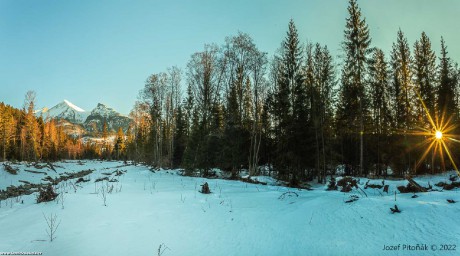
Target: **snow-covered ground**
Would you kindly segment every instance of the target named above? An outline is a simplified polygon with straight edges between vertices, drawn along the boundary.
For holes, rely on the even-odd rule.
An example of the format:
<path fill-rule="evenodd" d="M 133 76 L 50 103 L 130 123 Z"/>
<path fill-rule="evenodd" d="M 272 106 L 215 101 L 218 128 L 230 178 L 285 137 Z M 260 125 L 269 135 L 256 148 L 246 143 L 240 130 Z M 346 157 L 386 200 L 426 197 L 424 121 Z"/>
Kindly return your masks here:
<path fill-rule="evenodd" d="M 55 162 L 57 173 L 96 169 L 87 178 L 91 181 L 72 185 L 75 180 L 58 184 L 57 192 L 64 192 L 64 202 L 35 203 L 36 194 L 2 201 L 0 211 L 0 252 L 41 252 L 45 255 L 157 255 L 160 244 L 164 256 L 173 255 L 460 255 L 460 203 L 449 204 L 446 199 L 460 200 L 459 190 L 419 193 L 417 198 L 412 198 L 412 194 L 397 194 L 395 199 L 396 186 L 405 185 L 408 181 L 384 181 L 391 186 L 388 194 L 369 188 L 365 190 L 367 197 L 360 191 L 345 193 L 337 191 L 325 191 L 325 185 L 313 184 L 313 190 L 309 191 L 270 185 L 277 183 L 272 178 L 258 177 L 259 181 L 269 182 L 268 186 L 225 180 L 184 177 L 177 171 L 160 170 L 154 173 L 144 166 L 123 166 L 122 162 L 83 161 L 84 165 L 78 165 L 77 161 Z M 54 178 L 59 175 L 48 168 L 38 169 L 21 164 L 12 166 L 19 169 L 18 175 L 11 175 L 0 168 L 0 190 L 12 185 L 20 185 L 22 180 L 38 183 L 47 175 L 30 173 L 24 170 L 43 171 Z M 45 217 L 55 213 L 60 223 L 54 241 L 50 242 Z M 432 184 L 449 179 L 447 174 L 440 176 L 427 176 L 414 179 L 422 185 Z M 207 195 L 197 192 L 203 182 L 208 182 L 212 193 Z M 418 245 L 427 245 L 428 251 L 408 250 L 404 245 Z M 107 195 L 105 207 L 101 191 L 112 188 L 112 192 Z M 396 203 L 402 213 L 392 214 L 390 210 Z M 352 203 L 344 203 L 354 194 L 360 199 Z M 109 177 L 113 182 L 104 181 L 95 183 L 96 178 Z M 127 170 L 125 174 L 116 177 L 115 170 Z M 393 251 L 383 250 L 384 246 L 394 246 Z M 381 184 L 381 180 L 371 180 L 371 184 Z M 449 251 L 441 251 L 443 245 L 448 245 L 443 249 L 456 249 Z M 361 179 L 360 184 L 364 185 L 367 179 Z"/>

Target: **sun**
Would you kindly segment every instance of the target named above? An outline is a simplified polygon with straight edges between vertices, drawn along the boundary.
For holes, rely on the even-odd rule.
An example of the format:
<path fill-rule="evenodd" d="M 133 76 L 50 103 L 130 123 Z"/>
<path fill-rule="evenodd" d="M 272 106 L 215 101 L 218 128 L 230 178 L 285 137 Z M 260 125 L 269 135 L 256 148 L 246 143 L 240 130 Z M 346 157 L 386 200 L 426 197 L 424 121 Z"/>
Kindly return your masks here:
<path fill-rule="evenodd" d="M 451 133 L 457 128 L 457 125 L 452 122 L 452 116 L 446 119 L 446 112 L 444 111 L 440 114 L 441 116 L 436 115 L 432 116 L 428 110 L 418 91 L 414 89 L 425 111 L 426 117 L 428 122 L 427 127 L 420 127 L 418 131 L 411 132 L 412 135 L 421 136 L 425 138 L 418 146 L 422 146 L 426 148 L 421 157 L 416 163 L 415 170 L 419 167 L 430 153 L 432 153 L 432 162 L 431 167 L 433 168 L 433 163 L 435 155 L 439 156 L 441 161 L 441 166 L 445 169 L 445 157 L 447 157 L 453 168 L 460 177 L 460 172 L 455 162 L 451 151 L 447 144 L 453 142 L 460 143 L 460 140 L 456 139 L 460 136 Z"/>
<path fill-rule="evenodd" d="M 435 138 L 439 140 L 442 139 L 443 135 L 444 134 L 440 131 L 438 129 L 435 133 Z"/>

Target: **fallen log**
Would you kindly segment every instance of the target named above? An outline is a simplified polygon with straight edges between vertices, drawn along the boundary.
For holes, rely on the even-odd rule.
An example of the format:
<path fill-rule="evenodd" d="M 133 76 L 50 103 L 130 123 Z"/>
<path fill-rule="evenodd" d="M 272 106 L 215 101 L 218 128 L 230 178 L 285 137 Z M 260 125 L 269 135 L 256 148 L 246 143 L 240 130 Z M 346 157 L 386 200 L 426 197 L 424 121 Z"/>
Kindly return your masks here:
<path fill-rule="evenodd" d="M 421 186 L 410 177 L 405 178 L 408 180 L 411 185 L 419 190 L 419 192 L 427 192 L 427 189 Z"/>
<path fill-rule="evenodd" d="M 407 186 L 398 186 L 397 189 L 402 193 L 415 193 L 426 192 L 429 190 L 426 188 L 421 186 L 416 182 L 409 176 L 407 176 L 406 179 L 409 183 L 408 182 Z"/>
<path fill-rule="evenodd" d="M 17 169 L 15 169 L 9 165 L 5 163 L 3 163 L 3 164 L 5 171 L 6 171 L 11 174 L 16 175 L 17 175 Z"/>
<path fill-rule="evenodd" d="M 52 170 L 57 173 L 57 172 L 54 166 L 49 162 L 47 162 L 47 166 Z"/>
<path fill-rule="evenodd" d="M 36 174 L 42 174 L 47 175 L 47 173 L 45 172 L 30 170 L 24 170 L 24 171 Z"/>

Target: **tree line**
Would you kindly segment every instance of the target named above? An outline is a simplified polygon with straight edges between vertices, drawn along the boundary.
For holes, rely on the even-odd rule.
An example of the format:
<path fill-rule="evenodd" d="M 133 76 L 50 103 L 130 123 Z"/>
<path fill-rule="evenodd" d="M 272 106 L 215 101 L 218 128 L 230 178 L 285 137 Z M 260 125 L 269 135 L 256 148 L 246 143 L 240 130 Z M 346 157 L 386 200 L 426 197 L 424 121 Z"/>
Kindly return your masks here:
<path fill-rule="evenodd" d="M 390 169 L 397 175 L 440 172 L 451 167 L 446 159 L 432 150 L 427 152 L 427 140 L 432 137 L 428 132 L 434 132 L 429 121 L 430 116 L 438 124 L 457 124 L 460 110 L 460 68 L 448 55 L 446 42 L 441 38 L 441 52 L 436 56 L 429 37 L 423 32 L 411 48 L 402 30 L 397 31 L 391 52 L 387 54 L 372 45 L 370 30 L 356 0 L 350 0 L 341 47 L 343 55 L 335 59 L 326 45 L 318 43 L 302 43 L 293 20 L 289 21 L 286 34 L 279 49 L 271 57 L 258 49 L 250 35 L 241 32 L 226 38 L 222 45 L 208 44 L 200 51 L 192 54 L 185 69 L 172 67 L 148 77 L 130 114 L 134 122 L 126 134 L 119 130 L 113 145 L 106 145 L 104 152 L 94 145 L 66 135 L 56 120 L 44 120 L 33 115 L 35 94 L 28 92 L 22 111 L 0 103 L 0 149 L 3 159 L 28 160 L 70 158 L 108 158 L 127 159 L 167 168 L 183 168 L 190 173 L 198 172 L 203 176 L 210 176 L 212 168 L 220 168 L 236 177 L 240 170 L 247 169 L 250 175 L 257 175 L 264 169 L 295 185 L 303 180 L 316 178 L 320 182 L 325 182 L 325 177 L 339 166 L 349 175 L 386 175 Z M 460 150 L 452 148 L 452 156 L 460 156 Z M 424 136 L 415 136 L 416 131 L 425 131 Z M 460 134 L 456 127 L 448 133 Z M 453 142 L 446 140 L 448 147 Z"/>
<path fill-rule="evenodd" d="M 434 52 L 429 38 L 424 32 L 411 48 L 403 32 L 399 30 L 388 57 L 381 49 L 372 46 L 369 28 L 356 1 L 350 0 L 342 44 L 343 56 L 335 61 L 327 46 L 317 43 L 301 43 L 294 21 L 290 21 L 281 47 L 271 58 L 258 49 L 250 35 L 243 33 L 227 37 L 222 45 L 208 44 L 200 51 L 192 54 L 184 71 L 174 67 L 149 76 L 131 113 L 134 123 L 132 135 L 127 143 L 126 152 L 128 158 L 161 167 L 182 167 L 191 172 L 198 171 L 206 177 L 212 168 L 217 167 L 235 175 L 242 169 L 247 169 L 251 175 L 258 175 L 261 165 L 276 172 L 279 177 L 289 181 L 294 185 L 301 180 L 315 178 L 324 183 L 325 176 L 338 165 L 342 165 L 347 173 L 357 175 L 385 175 L 389 168 L 398 175 L 442 171 L 442 163 L 449 164 L 431 151 L 432 161 L 417 162 L 426 149 L 419 146 L 428 138 L 412 134 L 418 129 L 429 129 L 428 114 L 441 122 L 457 123 L 459 111 L 459 67 L 449 57 L 445 41 L 441 37 L 441 51 L 438 57 Z M 186 85 L 185 92 L 181 90 L 182 79 Z"/>
<path fill-rule="evenodd" d="M 52 161 L 64 158 L 69 159 L 73 159 L 84 156 L 82 154 L 84 148 L 80 141 L 72 138 L 65 133 L 62 126 L 58 125 L 57 120 L 45 120 L 41 117 L 37 118 L 35 115 L 35 99 L 36 95 L 32 90 L 26 93 L 23 109 L 17 109 L 0 102 L 0 150 L 1 154 L 0 159 L 4 160 L 34 161 L 43 160 Z"/>
<path fill-rule="evenodd" d="M 10 160 L 25 161 L 56 161 L 62 159 L 92 159 L 96 158 L 109 159 L 124 159 L 125 141 L 126 136 L 120 127 L 115 137 L 114 144 L 108 139 L 109 133 L 106 122 L 104 122 L 100 137 L 103 139 L 99 144 L 91 140 L 84 140 L 80 137 L 68 133 L 65 128 L 65 121 L 40 115 L 38 118 L 35 112 L 35 102 L 36 94 L 32 91 L 28 91 L 25 96 L 24 105 L 22 109 L 18 109 L 0 102 L 0 161 Z M 129 131 L 126 135 L 130 136 Z"/>

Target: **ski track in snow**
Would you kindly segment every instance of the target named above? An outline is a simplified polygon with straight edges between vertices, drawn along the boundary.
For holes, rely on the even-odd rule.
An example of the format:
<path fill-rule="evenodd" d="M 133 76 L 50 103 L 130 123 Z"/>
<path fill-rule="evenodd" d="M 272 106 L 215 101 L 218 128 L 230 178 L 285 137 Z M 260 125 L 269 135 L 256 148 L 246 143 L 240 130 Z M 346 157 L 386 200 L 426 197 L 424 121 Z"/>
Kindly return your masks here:
<path fill-rule="evenodd" d="M 383 245 L 414 244 L 456 244 L 459 248 L 460 224 L 458 215 L 460 203 L 448 204 L 445 200 L 450 198 L 460 202 L 459 190 L 419 193 L 419 198 L 411 198 L 412 194 L 397 194 L 396 203 L 393 195 L 397 185 L 404 185 L 405 181 L 386 181 L 390 186 L 390 193 L 381 195 L 372 189 L 365 190 L 368 196 L 354 190 L 350 193 L 335 191 L 325 191 L 324 185 L 315 185 L 313 191 L 299 190 L 275 186 L 266 186 L 226 180 L 183 177 L 176 171 L 158 171 L 154 173 L 144 166 L 122 166 L 122 162 L 85 161 L 85 165 L 78 165 L 76 161 L 56 162 L 58 173 L 96 169 L 89 177 L 92 181 L 80 185 L 76 192 L 69 185 L 65 194 L 64 209 L 56 202 L 36 204 L 34 194 L 22 197 L 23 204 L 12 199 L 1 202 L 0 215 L 0 252 L 41 252 L 45 255 L 156 255 L 161 243 L 168 247 L 163 255 L 370 255 L 457 255 L 458 251 L 429 252 L 417 251 L 382 251 Z M 37 184 L 46 175 L 29 173 L 23 170 L 37 170 L 33 166 L 12 165 L 20 169 L 18 176 L 8 174 L 0 167 L 0 190 L 10 185 L 20 185 L 19 180 L 27 180 Z M 118 179 L 119 183 L 107 183 L 114 186 L 115 191 L 107 195 L 107 206 L 104 206 L 100 193 L 96 193 L 104 183 L 94 183 L 95 179 L 103 177 L 117 169 L 128 171 L 123 176 L 107 176 Z M 61 222 L 53 242 L 49 242 L 46 232 L 46 225 L 43 215 L 56 214 Z M 423 185 L 430 180 L 432 185 L 435 181 L 446 180 L 448 176 L 443 176 L 415 178 Z M 213 194 L 205 195 L 198 192 L 204 182 L 208 182 Z M 283 199 L 278 198 L 286 191 L 296 192 L 299 196 L 287 196 Z M 359 195 L 359 200 L 352 203 L 343 203 L 352 195 Z M 392 214 L 389 208 L 397 204 L 402 213 Z M 56 173 L 45 168 L 40 170 L 53 177 L 58 177 Z"/>

